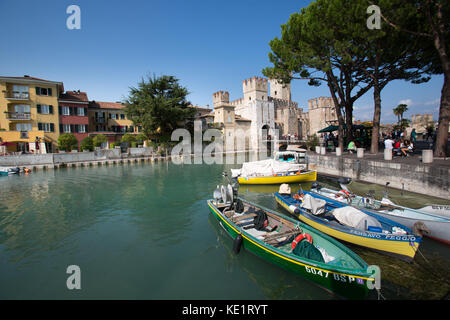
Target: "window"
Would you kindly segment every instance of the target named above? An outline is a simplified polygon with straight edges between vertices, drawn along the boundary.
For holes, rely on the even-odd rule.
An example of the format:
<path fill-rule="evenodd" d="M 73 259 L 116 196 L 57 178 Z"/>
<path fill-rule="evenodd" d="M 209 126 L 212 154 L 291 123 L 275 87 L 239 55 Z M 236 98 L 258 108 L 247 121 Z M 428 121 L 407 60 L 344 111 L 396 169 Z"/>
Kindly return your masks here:
<path fill-rule="evenodd" d="M 65 133 L 69 133 L 71 132 L 71 128 L 70 124 L 63 124 L 63 132 Z"/>
<path fill-rule="evenodd" d="M 53 114 L 53 106 L 49 105 L 42 105 L 38 104 L 37 107 L 37 113 L 40 114 Z"/>
<path fill-rule="evenodd" d="M 77 111 L 77 115 L 79 116 L 83 116 L 87 115 L 85 113 L 85 108 L 76 108 L 78 109 Z"/>
<path fill-rule="evenodd" d="M 78 125 L 78 131 L 76 132 L 82 133 L 86 133 L 87 131 L 87 125 Z"/>
<path fill-rule="evenodd" d="M 120 118 L 118 117 L 119 115 L 115 113 L 110 113 L 110 119 L 118 120 Z"/>
<path fill-rule="evenodd" d="M 14 108 L 15 112 L 18 113 L 29 113 L 30 111 L 30 105 L 15 105 Z"/>
<path fill-rule="evenodd" d="M 70 115 L 70 107 L 64 106 L 62 108 L 62 114 L 65 115 Z"/>
<path fill-rule="evenodd" d="M 30 123 L 17 123 L 16 126 L 16 131 L 32 131 L 32 124 Z"/>
<path fill-rule="evenodd" d="M 46 88 L 36 87 L 36 93 L 37 95 L 46 96 L 52 96 L 52 89 L 50 88 Z"/>
<path fill-rule="evenodd" d="M 38 123 L 38 130 L 41 130 L 45 132 L 54 132 L 54 124 L 52 123 Z"/>
<path fill-rule="evenodd" d="M 125 114 L 120 114 L 120 119 L 123 120 L 125 119 Z"/>
<path fill-rule="evenodd" d="M 27 86 L 13 85 L 13 97 L 16 98 L 28 98 L 29 94 L 29 87 Z"/>

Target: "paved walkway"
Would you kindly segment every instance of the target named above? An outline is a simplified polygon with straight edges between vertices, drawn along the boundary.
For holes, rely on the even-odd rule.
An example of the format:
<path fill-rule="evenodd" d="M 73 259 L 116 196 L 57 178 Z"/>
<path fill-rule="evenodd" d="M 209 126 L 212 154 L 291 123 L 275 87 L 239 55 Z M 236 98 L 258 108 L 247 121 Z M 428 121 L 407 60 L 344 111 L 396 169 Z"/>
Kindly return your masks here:
<path fill-rule="evenodd" d="M 414 153 L 406 157 L 393 156 L 392 160 L 384 160 L 384 151 L 382 148 L 379 153 L 375 154 L 371 154 L 369 151 L 365 150 L 363 159 L 370 160 L 384 161 L 388 162 L 413 164 L 419 164 L 433 166 L 446 167 L 450 168 L 450 157 L 444 158 L 434 158 L 432 163 L 422 163 L 422 150 L 426 149 L 430 149 L 430 144 L 424 141 L 417 141 L 416 145 L 416 149 Z M 343 152 L 342 157 L 347 158 L 357 159 L 356 153 L 350 154 L 347 152 Z M 327 151 L 326 156 L 336 156 L 334 152 Z M 312 151 L 308 151 L 309 154 L 317 154 Z"/>

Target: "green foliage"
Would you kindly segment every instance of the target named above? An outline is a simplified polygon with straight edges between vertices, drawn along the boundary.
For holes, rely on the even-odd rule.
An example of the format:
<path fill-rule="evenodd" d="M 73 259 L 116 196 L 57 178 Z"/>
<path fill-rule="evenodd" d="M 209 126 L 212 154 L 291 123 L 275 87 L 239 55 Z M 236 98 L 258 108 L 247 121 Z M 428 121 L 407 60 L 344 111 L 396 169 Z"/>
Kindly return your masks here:
<path fill-rule="evenodd" d="M 189 93 L 188 90 L 180 85 L 175 77 L 165 75 L 158 77 L 154 75 L 146 80 L 142 79 L 137 88 L 131 87 L 128 98 L 124 101 L 127 117 L 132 120 L 134 124 L 142 126 L 143 131 L 147 137 L 152 134 L 161 135 L 170 135 L 172 131 L 183 125 L 183 122 L 191 118 L 195 115 L 195 109 L 190 107 L 190 103 L 185 99 Z"/>
<path fill-rule="evenodd" d="M 126 134 L 122 136 L 121 142 L 123 143 L 127 143 L 131 144 L 131 143 L 136 141 L 136 139 L 135 135 L 128 133 L 126 133 Z"/>
<path fill-rule="evenodd" d="M 74 135 L 70 133 L 62 133 L 58 138 L 58 146 L 59 150 L 69 151 L 78 149 L 78 141 Z"/>
<path fill-rule="evenodd" d="M 319 138 L 318 138 L 316 134 L 312 135 L 314 136 L 309 136 L 307 140 L 306 145 L 309 150 L 314 150 L 316 146 L 319 146 L 320 144 Z"/>
<path fill-rule="evenodd" d="M 145 134 L 141 133 L 139 135 L 138 133 L 135 137 L 135 140 L 138 142 L 142 143 L 147 140 L 148 140 L 147 136 Z"/>
<path fill-rule="evenodd" d="M 94 147 L 100 147 L 102 144 L 103 143 L 107 142 L 107 138 L 106 136 L 102 134 L 100 134 L 96 135 L 93 139 Z"/>
<path fill-rule="evenodd" d="M 93 151 L 94 149 L 94 145 L 93 138 L 91 137 L 86 137 L 81 141 L 80 148 L 81 151 Z"/>
<path fill-rule="evenodd" d="M 114 149 L 116 145 L 116 144 L 117 143 L 113 142 L 109 144 L 110 149 Z"/>
<path fill-rule="evenodd" d="M 398 118 L 398 124 L 401 125 L 401 121 L 403 120 L 403 115 L 408 109 L 407 105 L 405 104 L 399 104 L 395 109 L 394 107 L 393 112 Z"/>

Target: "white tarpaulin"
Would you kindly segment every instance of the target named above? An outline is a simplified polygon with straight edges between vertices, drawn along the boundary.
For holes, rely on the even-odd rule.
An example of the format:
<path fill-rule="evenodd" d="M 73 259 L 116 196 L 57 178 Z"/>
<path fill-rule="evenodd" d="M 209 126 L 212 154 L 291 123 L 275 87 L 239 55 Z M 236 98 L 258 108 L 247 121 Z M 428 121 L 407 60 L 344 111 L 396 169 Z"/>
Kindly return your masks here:
<path fill-rule="evenodd" d="M 352 227 L 361 230 L 366 230 L 368 226 L 378 227 L 382 227 L 379 221 L 374 218 L 355 208 L 354 207 L 346 206 L 347 207 L 337 208 L 332 211 L 332 213 L 337 220 L 344 225 Z"/>
<path fill-rule="evenodd" d="M 301 169 L 301 165 L 297 164 L 280 162 L 272 159 L 266 159 L 268 160 L 263 160 L 251 162 L 247 162 L 243 164 L 240 173 L 241 177 L 258 176 L 267 176 L 272 175 L 276 173 L 285 173 L 289 171 L 297 171 Z"/>
<path fill-rule="evenodd" d="M 311 214 L 318 215 L 324 212 L 325 210 L 326 201 L 324 200 L 315 198 L 308 194 L 306 194 L 303 198 L 302 202 L 301 207 L 305 209 L 311 210 Z"/>

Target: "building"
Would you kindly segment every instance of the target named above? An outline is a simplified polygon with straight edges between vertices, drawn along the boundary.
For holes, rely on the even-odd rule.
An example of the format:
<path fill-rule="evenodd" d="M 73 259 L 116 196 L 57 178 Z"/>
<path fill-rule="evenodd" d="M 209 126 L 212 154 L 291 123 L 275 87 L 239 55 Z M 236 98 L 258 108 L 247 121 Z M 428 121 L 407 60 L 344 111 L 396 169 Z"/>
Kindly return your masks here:
<path fill-rule="evenodd" d="M 45 80 L 26 75 L 22 77 L 0 77 L 0 139 L 6 146 L 9 152 L 19 151 L 40 153 L 55 152 L 57 149 L 57 140 L 59 133 L 58 96 L 64 91 L 63 82 Z"/>
<path fill-rule="evenodd" d="M 82 140 L 88 136 L 89 128 L 89 123 L 88 112 L 89 102 L 87 94 L 79 90 L 77 91 L 66 91 L 65 93 L 61 93 L 59 97 L 59 105 L 58 109 L 59 115 L 59 130 L 61 134 L 66 133 L 71 133 L 77 138 L 79 147 Z"/>
<path fill-rule="evenodd" d="M 94 136 L 100 134 L 107 136 L 108 143 L 116 143 L 121 141 L 122 136 L 126 133 L 138 133 L 142 131 L 140 126 L 135 127 L 132 121 L 127 118 L 124 110 L 125 106 L 119 102 L 90 101 L 88 109 L 89 127 L 90 129 L 89 136 Z"/>
<path fill-rule="evenodd" d="M 335 108 L 334 103 L 331 97 L 319 97 L 312 99 L 308 100 L 308 110 L 309 130 L 309 135 L 317 134 L 318 131 L 331 125 L 338 125 L 338 122 Z"/>

